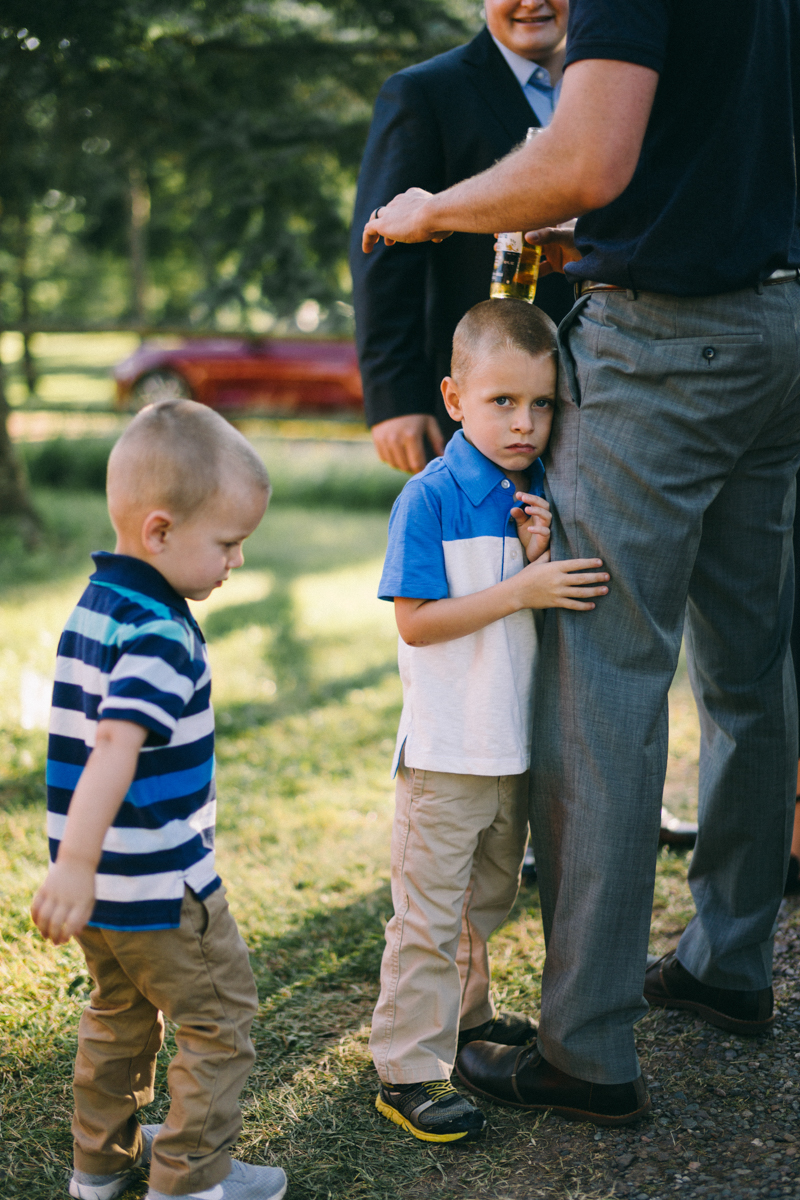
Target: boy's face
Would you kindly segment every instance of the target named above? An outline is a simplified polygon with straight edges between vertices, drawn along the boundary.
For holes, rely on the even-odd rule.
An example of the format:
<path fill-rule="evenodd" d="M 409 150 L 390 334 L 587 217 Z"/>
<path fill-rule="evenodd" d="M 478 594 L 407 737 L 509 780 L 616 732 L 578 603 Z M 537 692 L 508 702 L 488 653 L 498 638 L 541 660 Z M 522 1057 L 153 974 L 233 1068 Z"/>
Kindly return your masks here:
<path fill-rule="evenodd" d="M 525 472 L 543 452 L 549 439 L 554 410 L 556 381 L 556 363 L 552 355 L 531 356 L 520 350 L 513 349 L 482 356 L 459 383 L 447 376 L 442 383 L 442 393 L 447 410 L 453 419 L 461 422 L 466 439 L 505 472 L 511 474 Z"/>
<path fill-rule="evenodd" d="M 146 518 L 141 536 L 147 559 L 167 580 L 179 595 L 192 600 L 204 600 L 228 578 L 231 570 L 244 564 L 242 544 L 258 525 L 266 509 L 266 494 L 246 480 L 229 483 L 204 505 L 197 515 L 174 521 L 165 513 L 152 513 Z M 118 552 L 131 552 L 121 548 L 118 541 Z"/>

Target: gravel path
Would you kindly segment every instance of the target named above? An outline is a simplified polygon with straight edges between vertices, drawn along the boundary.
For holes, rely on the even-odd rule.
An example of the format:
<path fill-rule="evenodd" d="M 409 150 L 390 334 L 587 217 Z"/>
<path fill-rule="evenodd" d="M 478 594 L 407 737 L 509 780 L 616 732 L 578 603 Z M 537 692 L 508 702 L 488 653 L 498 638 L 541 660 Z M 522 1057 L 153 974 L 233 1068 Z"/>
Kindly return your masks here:
<path fill-rule="evenodd" d="M 648 1016 L 642 1057 L 653 1100 L 653 1120 L 644 1126 L 606 1139 L 614 1175 L 613 1194 L 626 1197 L 675 1195 L 737 1198 L 800 1196 L 800 1001 L 800 905 L 794 900 L 784 904 L 777 941 L 774 976 L 778 1016 L 771 1034 L 749 1039 L 726 1034 L 684 1014 L 662 1012 Z"/>
<path fill-rule="evenodd" d="M 715 1029 L 685 1013 L 652 1010 L 637 1027 L 637 1044 L 653 1102 L 652 1117 L 635 1125 L 612 1131 L 570 1122 L 549 1114 L 538 1119 L 485 1103 L 489 1127 L 483 1150 L 437 1153 L 438 1169 L 407 1193 L 414 1197 L 456 1197 L 465 1200 L 536 1200 L 554 1197 L 581 1200 L 711 1197 L 727 1200 L 800 1196 L 800 899 L 784 902 L 777 939 L 774 977 L 778 1016 L 772 1032 L 755 1038 L 739 1038 Z"/>

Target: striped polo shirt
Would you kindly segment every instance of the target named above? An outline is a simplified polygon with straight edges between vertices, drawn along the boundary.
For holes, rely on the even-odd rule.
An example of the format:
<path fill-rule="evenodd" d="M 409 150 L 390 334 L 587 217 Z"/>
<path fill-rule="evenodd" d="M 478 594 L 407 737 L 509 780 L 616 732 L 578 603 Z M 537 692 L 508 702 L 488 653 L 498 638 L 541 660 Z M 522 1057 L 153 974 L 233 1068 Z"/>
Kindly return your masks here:
<path fill-rule="evenodd" d="M 177 928 L 186 884 L 202 899 L 221 885 L 214 866 L 215 790 L 214 773 L 214 719 L 210 696 L 211 677 L 204 638 L 187 605 L 157 570 L 136 558 L 102 552 L 93 555 L 96 568 L 59 641 L 49 734 L 47 773 L 48 834 L 51 860 L 56 858 L 72 796 L 95 741 L 98 720 L 125 719 L 148 730 L 133 782 L 104 840 L 95 886 L 96 901 L 90 926 L 129 931 Z"/>
<path fill-rule="evenodd" d="M 395 770 L 402 750 L 406 766 L 423 770 L 490 776 L 524 773 L 531 763 L 532 703 L 537 636 L 531 609 L 511 614 L 471 634 L 436 645 L 413 647 L 400 640 L 398 654 L 404 701 L 393 766 Z M 405 485 L 392 510 L 386 559 L 378 593 L 381 599 L 400 597 L 432 600 L 469 595 L 496 584 L 522 570 L 528 563 L 512 516 L 515 487 L 500 468 L 469 443 L 460 429 L 439 457 Z M 530 494 L 543 495 L 544 469 L 539 459 L 530 467 Z"/>

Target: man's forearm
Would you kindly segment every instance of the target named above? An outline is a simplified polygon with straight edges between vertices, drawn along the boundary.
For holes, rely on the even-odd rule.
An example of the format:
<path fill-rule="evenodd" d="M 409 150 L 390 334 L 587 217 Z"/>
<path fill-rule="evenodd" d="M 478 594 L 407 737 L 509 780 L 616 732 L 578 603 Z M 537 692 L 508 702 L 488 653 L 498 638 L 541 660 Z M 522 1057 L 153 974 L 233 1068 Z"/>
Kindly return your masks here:
<path fill-rule="evenodd" d="M 626 188 L 635 172 L 658 81 L 656 71 L 630 63 L 589 59 L 572 65 L 566 72 L 560 102 L 550 127 L 487 171 L 436 195 L 408 192 L 396 198 L 365 226 L 363 246 L 368 252 L 381 235 L 388 243 L 439 240 L 452 231 L 483 233 L 552 226 L 610 203 Z"/>
<path fill-rule="evenodd" d="M 427 202 L 429 213 L 427 220 L 432 229 L 463 231 L 477 233 L 495 233 L 505 229 L 524 230 L 555 225 L 590 210 L 594 206 L 576 185 L 575 172 L 570 172 L 547 130 L 541 134 L 535 144 L 526 144 L 486 171 L 431 197 Z"/>

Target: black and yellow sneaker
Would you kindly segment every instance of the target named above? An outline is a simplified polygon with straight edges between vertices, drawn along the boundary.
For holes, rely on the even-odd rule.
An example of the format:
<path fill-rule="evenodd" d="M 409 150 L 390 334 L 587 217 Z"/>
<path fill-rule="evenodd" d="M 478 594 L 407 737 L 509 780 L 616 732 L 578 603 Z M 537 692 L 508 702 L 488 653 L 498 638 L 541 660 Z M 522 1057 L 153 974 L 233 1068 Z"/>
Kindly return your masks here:
<path fill-rule="evenodd" d="M 423 1141 L 441 1143 L 476 1140 L 487 1125 L 484 1114 L 457 1092 L 450 1081 L 436 1081 L 393 1086 L 381 1083 L 375 1106 L 383 1116 Z"/>

